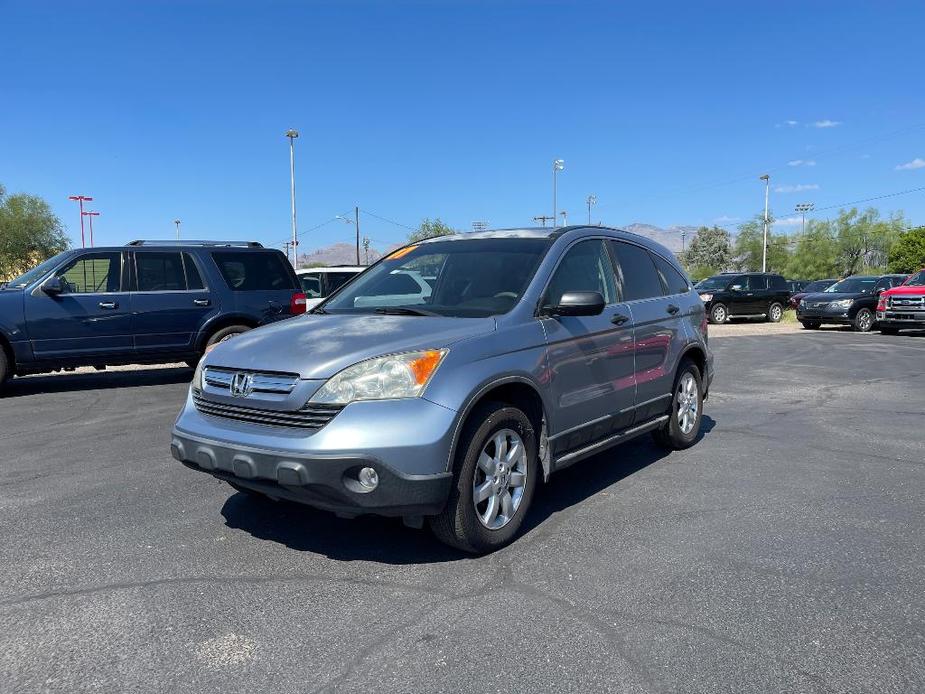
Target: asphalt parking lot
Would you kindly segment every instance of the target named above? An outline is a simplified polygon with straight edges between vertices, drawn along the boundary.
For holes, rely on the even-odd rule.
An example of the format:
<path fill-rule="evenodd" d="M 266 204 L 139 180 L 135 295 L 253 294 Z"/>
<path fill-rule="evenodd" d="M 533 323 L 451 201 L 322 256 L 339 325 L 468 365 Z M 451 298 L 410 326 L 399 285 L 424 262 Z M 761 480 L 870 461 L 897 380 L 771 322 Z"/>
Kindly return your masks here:
<path fill-rule="evenodd" d="M 584 462 L 555 477 L 537 499 L 524 538 L 494 555 L 477 559 L 459 555 L 398 521 L 367 518 L 349 521 L 297 506 L 256 501 L 176 463 L 169 454 L 169 430 L 191 376 L 186 368 L 36 377 L 13 382 L 0 402 L 0 686 L 2 692 L 299 692 L 326 691 L 462 692 L 909 692 L 925 690 L 925 369 L 925 336 L 805 332 L 714 338 L 718 369 L 701 442 L 688 451 L 666 455 L 644 439 Z"/>

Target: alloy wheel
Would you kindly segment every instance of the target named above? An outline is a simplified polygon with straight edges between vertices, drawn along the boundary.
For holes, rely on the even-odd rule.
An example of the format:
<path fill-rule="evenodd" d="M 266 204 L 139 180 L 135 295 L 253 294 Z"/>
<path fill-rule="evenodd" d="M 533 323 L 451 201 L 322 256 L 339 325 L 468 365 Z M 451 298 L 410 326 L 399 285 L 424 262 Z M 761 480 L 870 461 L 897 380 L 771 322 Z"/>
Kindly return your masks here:
<path fill-rule="evenodd" d="M 677 410 L 676 414 L 679 427 L 683 435 L 688 435 L 693 429 L 697 421 L 699 404 L 699 396 L 697 383 L 693 375 L 689 371 L 684 373 L 679 382 L 676 400 Z"/>
<path fill-rule="evenodd" d="M 519 434 L 510 429 L 504 429 L 495 433 L 484 445 L 474 470 L 472 497 L 477 516 L 482 525 L 491 530 L 498 530 L 508 524 L 516 513 L 522 502 L 527 478 L 527 465 L 526 448 Z"/>

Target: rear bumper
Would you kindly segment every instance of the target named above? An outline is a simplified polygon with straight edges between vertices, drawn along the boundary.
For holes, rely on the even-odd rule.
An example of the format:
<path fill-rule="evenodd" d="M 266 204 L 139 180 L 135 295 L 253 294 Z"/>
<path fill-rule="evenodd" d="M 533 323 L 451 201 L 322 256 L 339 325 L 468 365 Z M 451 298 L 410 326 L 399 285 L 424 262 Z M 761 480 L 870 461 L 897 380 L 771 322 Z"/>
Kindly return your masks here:
<path fill-rule="evenodd" d="M 452 473 L 421 475 L 401 473 L 370 455 L 324 457 L 250 448 L 197 437 L 174 430 L 171 443 L 171 455 L 191 469 L 207 473 L 219 479 L 275 497 L 283 498 L 344 515 L 352 516 L 369 513 L 388 516 L 434 515 L 442 509 L 448 496 L 452 479 Z M 373 491 L 364 491 L 357 480 L 359 469 L 371 466 L 378 474 L 379 483 Z"/>

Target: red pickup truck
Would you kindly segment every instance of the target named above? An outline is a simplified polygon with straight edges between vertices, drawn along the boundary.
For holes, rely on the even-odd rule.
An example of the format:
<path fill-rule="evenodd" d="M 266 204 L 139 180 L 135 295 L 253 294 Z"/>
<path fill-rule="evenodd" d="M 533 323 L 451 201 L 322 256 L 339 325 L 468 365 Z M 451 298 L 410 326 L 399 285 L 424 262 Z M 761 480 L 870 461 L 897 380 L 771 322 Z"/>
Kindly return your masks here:
<path fill-rule="evenodd" d="M 901 329 L 925 329 L 925 268 L 912 275 L 901 285 L 885 291 L 880 294 L 877 309 L 877 323 L 882 334 L 896 335 Z"/>

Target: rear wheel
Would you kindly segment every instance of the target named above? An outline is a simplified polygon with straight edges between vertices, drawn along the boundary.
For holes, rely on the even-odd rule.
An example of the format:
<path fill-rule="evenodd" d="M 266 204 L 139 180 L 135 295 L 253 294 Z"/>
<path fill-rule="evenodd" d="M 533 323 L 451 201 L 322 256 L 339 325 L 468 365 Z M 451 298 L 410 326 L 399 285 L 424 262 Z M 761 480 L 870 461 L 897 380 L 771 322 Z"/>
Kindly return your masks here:
<path fill-rule="evenodd" d="M 862 308 L 857 313 L 854 319 L 852 327 L 856 332 L 869 332 L 872 328 L 874 324 L 874 316 L 871 310 L 867 308 Z"/>
<path fill-rule="evenodd" d="M 805 330 L 806 329 L 812 330 L 819 329 L 821 323 L 817 321 L 805 320 L 801 322 Z"/>
<path fill-rule="evenodd" d="M 723 323 L 728 319 L 728 309 L 724 304 L 718 303 L 712 306 L 709 316 L 709 322 L 714 324 Z"/>
<path fill-rule="evenodd" d="M 429 519 L 429 524 L 436 537 L 447 544 L 468 552 L 484 553 L 496 550 L 512 541 L 518 533 L 533 497 L 538 474 L 536 437 L 532 423 L 520 409 L 503 403 L 491 402 L 480 406 L 468 420 L 458 446 L 454 468 L 454 482 L 446 505 L 440 514 Z"/>
<path fill-rule="evenodd" d="M 6 353 L 2 346 L 0 346 L 0 388 L 11 375 L 10 370 L 10 364 Z"/>
<path fill-rule="evenodd" d="M 777 302 L 771 304 L 768 310 L 767 317 L 768 321 L 775 323 L 779 322 L 782 318 L 783 314 L 783 306 L 779 303 L 775 303 Z"/>
<path fill-rule="evenodd" d="M 245 325 L 233 325 L 219 330 L 212 334 L 205 344 L 205 351 L 207 351 L 212 347 L 233 337 L 239 334 L 249 331 L 251 328 Z"/>
<path fill-rule="evenodd" d="M 681 364 L 677 373 L 669 418 L 663 426 L 653 432 L 653 437 L 658 444 L 671 450 L 678 450 L 687 448 L 695 442 L 700 430 L 703 397 L 701 375 L 699 369 L 692 361 L 685 359 Z"/>

